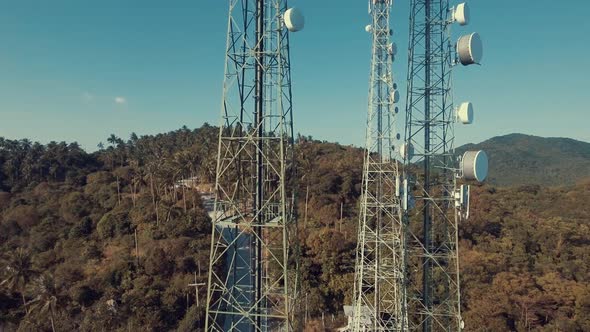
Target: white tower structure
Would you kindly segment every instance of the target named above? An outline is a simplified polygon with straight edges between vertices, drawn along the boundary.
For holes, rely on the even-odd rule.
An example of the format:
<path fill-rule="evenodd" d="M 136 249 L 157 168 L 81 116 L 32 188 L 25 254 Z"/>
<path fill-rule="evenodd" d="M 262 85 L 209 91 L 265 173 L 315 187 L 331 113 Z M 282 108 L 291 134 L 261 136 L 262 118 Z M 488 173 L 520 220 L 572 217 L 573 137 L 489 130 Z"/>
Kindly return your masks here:
<path fill-rule="evenodd" d="M 405 140 L 402 151 L 404 162 L 404 183 L 402 204 L 406 209 L 404 218 L 407 223 L 407 281 L 409 330 L 438 331 L 460 331 L 464 325 L 461 314 L 458 233 L 459 222 L 468 216 L 469 198 L 469 186 L 459 185 L 457 181 L 483 181 L 487 174 L 487 157 L 484 152 L 468 152 L 463 156 L 460 167 L 455 154 L 455 122 L 469 124 L 473 122 L 473 106 L 469 103 L 462 103 L 456 110 L 453 103 L 452 79 L 451 74 L 453 66 L 457 64 L 468 65 L 479 64 L 483 55 L 482 43 L 478 34 L 474 33 L 461 37 L 455 44 L 452 40 L 450 28 L 454 23 L 463 26 L 470 22 L 469 6 L 463 3 L 451 8 L 448 0 L 411 0 L 407 101 L 406 113 Z"/>
<path fill-rule="evenodd" d="M 295 228 L 293 181 L 293 134 L 289 38 L 289 32 L 301 30 L 304 24 L 302 13 L 294 8 L 288 9 L 286 0 L 229 0 L 229 13 L 226 58 L 218 152 L 214 210 L 211 215 L 213 224 L 208 283 L 206 322 L 206 331 L 293 331 L 293 311 L 296 294 L 296 264 L 290 259 L 293 248 L 291 232 Z"/>
<path fill-rule="evenodd" d="M 397 50 L 395 44 L 391 42 L 390 11 L 394 0 L 369 0 L 369 13 L 373 22 L 364 29 L 372 35 L 372 52 L 366 132 L 366 140 L 358 233 L 358 242 L 356 255 L 352 329 L 356 331 L 395 331 L 406 330 L 407 322 L 404 279 L 405 271 L 405 245 L 399 194 L 400 182 L 400 174 L 394 148 L 399 137 L 395 131 L 395 123 L 399 93 L 392 71 L 392 66 Z"/>

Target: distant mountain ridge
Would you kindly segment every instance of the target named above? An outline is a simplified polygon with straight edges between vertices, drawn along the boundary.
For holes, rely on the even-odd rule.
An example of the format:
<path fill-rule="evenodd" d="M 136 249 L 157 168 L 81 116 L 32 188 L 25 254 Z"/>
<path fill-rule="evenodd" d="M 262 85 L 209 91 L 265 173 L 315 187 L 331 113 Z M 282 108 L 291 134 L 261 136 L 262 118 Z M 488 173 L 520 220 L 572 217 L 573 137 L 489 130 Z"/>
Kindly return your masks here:
<path fill-rule="evenodd" d="M 490 184 L 502 186 L 514 186 L 535 184 L 553 186 L 572 185 L 585 178 L 590 178 L 590 143 L 567 138 L 547 138 L 522 134 L 511 134 L 492 138 L 477 144 L 467 144 L 457 148 L 457 153 L 461 154 L 468 150 L 485 150 L 490 160 L 490 168 L 488 180 Z"/>

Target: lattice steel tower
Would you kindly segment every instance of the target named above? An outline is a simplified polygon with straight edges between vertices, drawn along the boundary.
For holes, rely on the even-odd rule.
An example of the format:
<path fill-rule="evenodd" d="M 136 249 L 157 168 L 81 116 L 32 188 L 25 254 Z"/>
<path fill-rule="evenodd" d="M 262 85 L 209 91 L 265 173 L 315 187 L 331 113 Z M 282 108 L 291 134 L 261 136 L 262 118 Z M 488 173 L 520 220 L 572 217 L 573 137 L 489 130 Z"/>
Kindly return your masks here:
<path fill-rule="evenodd" d="M 467 215 L 468 201 L 468 190 L 466 186 L 459 187 L 456 181 L 464 175 L 458 167 L 458 160 L 454 154 L 454 125 L 458 118 L 458 114 L 453 105 L 451 71 L 459 56 L 462 64 L 467 65 L 477 63 L 481 60 L 481 41 L 476 33 L 459 39 L 460 48 L 455 52 L 451 38 L 450 27 L 452 23 L 467 24 L 469 19 L 469 9 L 465 3 L 451 8 L 448 0 L 411 0 L 407 99 L 406 110 L 405 142 L 402 149 L 404 160 L 404 178 L 408 184 L 404 190 L 403 205 L 409 207 L 406 211 L 408 250 L 408 311 L 411 330 L 436 331 L 459 331 L 463 324 L 461 317 L 458 248 L 458 221 Z M 464 123 L 471 123 L 472 111 L 470 102 L 461 106 Z M 487 158 L 484 165 L 487 171 Z"/>
<path fill-rule="evenodd" d="M 372 18 L 372 24 L 365 29 L 372 34 L 372 55 L 369 88 L 368 114 L 366 132 L 366 149 L 365 153 L 355 271 L 355 280 L 353 306 L 353 331 L 394 331 L 405 330 L 407 323 L 404 283 L 404 251 L 405 245 L 398 187 L 400 178 L 394 147 L 399 136 L 395 133 L 395 115 L 398 109 L 394 106 L 398 102 L 399 96 L 392 72 L 392 65 L 396 51 L 396 45 L 391 43 L 390 12 L 393 0 L 369 0 L 369 12 Z"/>
<path fill-rule="evenodd" d="M 303 28 L 303 18 L 297 9 L 287 9 L 287 0 L 230 0 L 225 72 L 216 177 L 214 210 L 211 214 L 213 224 L 208 285 L 206 323 L 206 331 L 263 331 L 292 330 L 292 319 L 295 295 L 295 269 L 290 262 L 290 233 L 295 223 L 292 179 L 293 167 L 293 132 L 289 43 L 289 32 Z"/>

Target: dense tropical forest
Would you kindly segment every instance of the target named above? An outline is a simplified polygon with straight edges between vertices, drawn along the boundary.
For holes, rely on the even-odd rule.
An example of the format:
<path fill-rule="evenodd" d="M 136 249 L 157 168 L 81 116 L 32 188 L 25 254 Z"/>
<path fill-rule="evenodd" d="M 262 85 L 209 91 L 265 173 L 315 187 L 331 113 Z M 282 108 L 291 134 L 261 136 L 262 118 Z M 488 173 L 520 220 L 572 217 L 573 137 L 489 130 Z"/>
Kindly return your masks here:
<path fill-rule="evenodd" d="M 198 288 L 198 299 L 191 284 L 206 282 L 211 225 L 198 189 L 178 184 L 181 179 L 196 178 L 203 189 L 214 181 L 218 129 L 206 124 L 195 130 L 184 128 L 164 134 L 123 139 L 113 135 L 96 152 L 88 153 L 75 143 L 53 142 L 45 145 L 24 140 L 0 140 L 0 330 L 13 331 L 137 331 L 191 331 L 203 329 L 205 287 Z M 482 185 L 473 189 L 471 218 L 460 225 L 460 245 L 463 313 L 467 331 L 590 331 L 590 182 L 590 178 L 567 186 L 526 185 L 507 187 Z M 299 241 L 302 247 L 302 284 L 301 303 L 307 307 L 307 317 L 303 317 L 307 331 L 323 331 L 341 324 L 342 306 L 351 302 L 357 215 L 363 154 L 360 149 L 298 136 L 297 142 Z"/>

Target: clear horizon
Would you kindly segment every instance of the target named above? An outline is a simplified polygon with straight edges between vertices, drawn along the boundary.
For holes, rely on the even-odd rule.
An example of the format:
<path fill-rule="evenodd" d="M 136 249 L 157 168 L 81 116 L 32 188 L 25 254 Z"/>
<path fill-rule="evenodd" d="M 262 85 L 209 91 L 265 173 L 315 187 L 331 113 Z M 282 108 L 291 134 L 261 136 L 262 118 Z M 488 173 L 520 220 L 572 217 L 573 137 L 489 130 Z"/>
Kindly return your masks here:
<path fill-rule="evenodd" d="M 152 134 L 178 129 L 184 125 L 190 128 L 200 127 L 203 123 L 218 124 L 221 96 L 227 23 L 227 1 L 176 1 L 173 6 L 165 6 L 156 1 L 124 1 L 106 0 L 99 3 L 87 4 L 71 0 L 57 0 L 50 3 L 8 3 L 0 13 L 0 72 L 0 136 L 10 139 L 26 138 L 44 143 L 51 141 L 77 141 L 85 149 L 92 151 L 111 134 L 127 139 L 132 131 L 139 135 Z M 456 126 L 457 145 L 480 142 L 495 136 L 518 133 L 547 137 L 566 137 L 590 143 L 590 134 L 583 119 L 588 118 L 584 89 L 590 85 L 590 59 L 583 56 L 590 47 L 585 41 L 590 25 L 583 15 L 590 3 L 580 2 L 575 6 L 566 6 L 561 2 L 545 0 L 524 3 L 501 0 L 493 3 L 471 1 L 472 22 L 468 27 L 453 26 L 453 38 L 475 31 L 481 33 L 484 44 L 483 66 L 457 67 L 454 72 L 455 102 L 473 101 L 476 112 L 476 122 L 470 126 Z M 306 17 L 306 30 L 292 34 L 291 41 L 295 131 L 322 140 L 362 146 L 366 113 L 370 37 L 363 29 L 369 20 L 366 1 L 349 2 L 299 0 L 289 2 L 303 11 Z M 400 49 L 394 69 L 398 84 L 405 90 L 409 15 L 407 1 L 396 1 L 393 11 L 394 38 Z"/>

